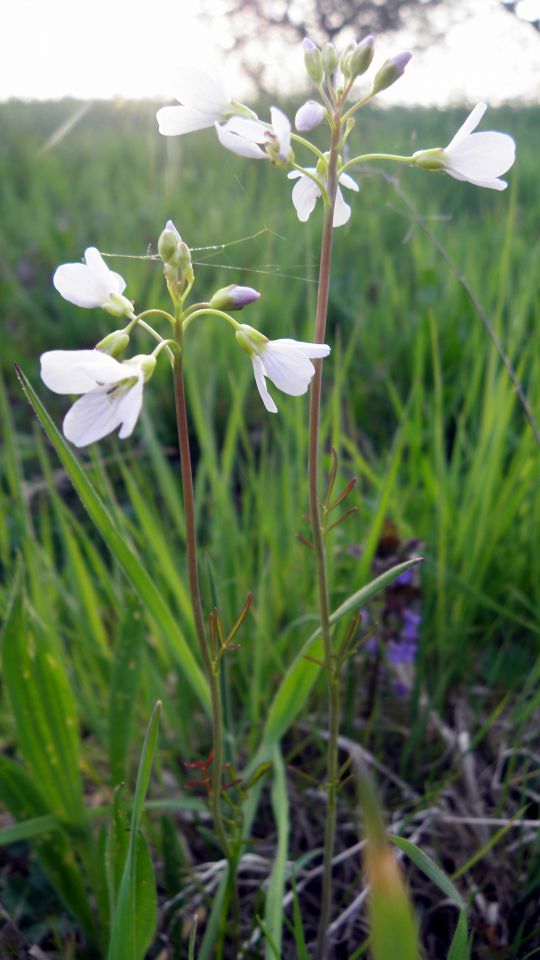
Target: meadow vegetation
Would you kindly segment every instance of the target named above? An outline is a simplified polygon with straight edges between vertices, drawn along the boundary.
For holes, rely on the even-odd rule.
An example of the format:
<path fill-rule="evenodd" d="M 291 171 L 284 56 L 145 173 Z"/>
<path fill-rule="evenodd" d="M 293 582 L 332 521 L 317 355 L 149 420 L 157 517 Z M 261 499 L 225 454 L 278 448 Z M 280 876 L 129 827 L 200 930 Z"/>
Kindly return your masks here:
<path fill-rule="evenodd" d="M 193 915 L 200 917 L 194 956 L 209 957 L 220 939 L 219 873 L 207 865 L 218 854 L 209 835 L 204 787 L 185 785 L 205 775 L 184 767 L 209 756 L 210 735 L 200 683 L 186 576 L 173 399 L 166 364 L 155 376 L 141 421 L 129 445 L 110 438 L 81 454 L 80 497 L 86 477 L 96 486 L 121 546 L 104 545 L 19 387 L 13 365 L 19 364 L 58 425 L 66 406 L 39 384 L 38 358 L 45 349 L 90 347 L 111 328 L 99 311 L 81 312 L 59 297 L 50 280 L 57 264 L 78 260 L 90 243 L 107 253 L 140 256 L 156 251 L 157 237 L 170 216 L 192 249 L 199 284 L 208 294 L 233 281 L 262 291 L 253 314 L 266 335 L 311 340 L 316 293 L 318 220 L 300 226 L 290 200 L 290 185 L 265 164 L 250 164 L 215 148 L 212 131 L 191 139 L 158 138 L 153 104 L 95 104 L 69 127 L 80 106 L 67 101 L 42 105 L 0 104 L 1 297 L 0 616 L 5 621 L 0 709 L 0 896 L 5 954 L 36 943 L 51 957 L 101 957 L 116 896 L 141 747 L 154 702 L 162 700 L 158 745 L 144 813 L 133 805 L 144 827 L 147 886 L 158 885 L 137 935 L 153 957 L 185 957 Z M 364 171 L 350 224 L 336 232 L 328 339 L 334 349 L 325 369 L 325 470 L 331 471 L 331 447 L 339 456 L 338 490 L 355 475 L 359 480 L 346 505 L 358 508 L 333 534 L 329 555 L 332 610 L 393 561 L 421 553 L 425 560 L 411 590 L 423 622 L 410 686 L 398 688 L 382 640 L 362 642 L 345 670 L 342 762 L 359 747 L 378 782 L 390 831 L 419 845 L 455 882 L 448 890 L 402 851 L 427 959 L 446 958 L 461 905 L 468 916 L 472 958 L 528 958 L 540 952 L 537 908 L 540 891 L 540 725 L 540 464 L 539 451 L 513 387 L 466 291 L 416 222 L 411 207 L 436 235 L 486 310 L 535 410 L 540 415 L 537 155 L 538 109 L 492 111 L 487 125 L 511 133 L 519 148 L 508 191 L 500 196 L 436 175 L 400 170 L 398 188 L 377 170 Z M 312 555 L 296 534 L 307 538 L 306 400 L 280 396 L 278 417 L 267 417 L 236 343 L 208 319 L 192 330 L 187 378 L 205 600 L 230 628 L 251 591 L 253 605 L 224 664 L 223 691 L 230 781 L 258 756 L 273 766 L 257 785 L 248 857 L 239 875 L 247 908 L 241 927 L 244 957 L 303 956 L 316 928 L 323 804 L 325 701 L 317 664 L 304 662 L 314 684 L 304 705 L 275 699 L 286 672 L 317 625 Z M 358 812 L 350 781 L 341 792 L 335 919 L 340 958 L 360 957 L 368 949 L 365 915 L 343 913 L 362 890 Z M 447 142 L 466 113 L 366 109 L 352 138 L 358 147 L 402 153 Z M 164 297 L 161 264 L 153 260 L 113 259 L 139 309 Z M 364 607 L 359 639 L 391 615 L 397 596 L 388 589 Z"/>

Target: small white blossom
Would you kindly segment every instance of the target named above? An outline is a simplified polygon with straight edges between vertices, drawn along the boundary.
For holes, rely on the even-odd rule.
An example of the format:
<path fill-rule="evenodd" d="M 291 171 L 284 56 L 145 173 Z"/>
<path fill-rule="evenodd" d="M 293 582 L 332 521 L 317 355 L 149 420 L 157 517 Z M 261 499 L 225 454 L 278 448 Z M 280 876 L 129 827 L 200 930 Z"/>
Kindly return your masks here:
<path fill-rule="evenodd" d="M 297 396 L 304 395 L 315 372 L 311 359 L 327 357 L 330 352 L 329 345 L 303 342 L 290 339 L 269 340 L 256 330 L 248 325 L 243 324 L 235 331 L 238 341 L 251 358 L 255 379 L 260 395 L 267 410 L 273 413 L 277 413 L 277 407 L 266 386 L 266 378 L 270 379 L 277 388 L 290 395 Z"/>
<path fill-rule="evenodd" d="M 165 106 L 156 113 L 160 132 L 164 136 L 174 136 L 212 127 L 216 121 L 224 121 L 235 112 L 235 105 L 232 101 L 226 88 L 215 67 L 210 70 L 204 70 L 184 58 L 175 77 L 175 96 L 182 106 Z"/>
<path fill-rule="evenodd" d="M 321 195 L 321 191 L 315 182 L 308 176 L 294 169 L 288 175 L 288 179 L 299 179 L 293 189 L 292 198 L 299 220 L 303 222 L 307 221 L 315 206 L 316 201 Z M 338 186 L 336 196 L 333 223 L 334 228 L 343 225 L 350 219 L 351 209 L 344 199 L 341 191 Z M 343 186 L 357 192 L 359 188 L 357 183 L 347 174 L 342 174 L 339 178 L 339 183 Z M 315 174 L 315 168 L 305 168 Z"/>
<path fill-rule="evenodd" d="M 269 159 L 275 163 L 284 164 L 288 162 L 291 152 L 291 125 L 285 114 L 276 107 L 271 107 L 271 126 L 260 121 L 237 116 L 230 119 L 225 125 L 215 124 L 218 138 L 224 147 L 241 156 L 256 159 Z M 263 144 L 264 149 L 258 145 Z"/>
<path fill-rule="evenodd" d="M 85 250 L 85 263 L 68 263 L 57 268 L 53 278 L 54 286 L 65 299 L 78 306 L 87 308 L 100 307 L 116 315 L 128 314 L 133 308 L 131 302 L 121 295 L 127 285 L 121 275 L 110 270 L 97 249 L 92 247 Z"/>
<path fill-rule="evenodd" d="M 44 353 L 41 357 L 41 378 L 48 388 L 59 394 L 82 394 L 65 416 L 63 423 L 63 433 L 76 447 L 83 447 L 101 439 L 120 426 L 119 436 L 122 440 L 131 434 L 137 421 L 142 404 L 144 382 L 151 374 L 156 362 L 154 357 L 140 356 L 123 363 L 98 350 L 56 350 Z"/>
<path fill-rule="evenodd" d="M 515 143 L 509 135 L 492 131 L 473 133 L 480 122 L 487 108 L 486 103 L 478 103 L 442 153 L 443 170 L 456 179 L 491 189 L 504 190 L 507 186 L 506 182 L 498 178 L 513 165 L 515 158 Z"/>

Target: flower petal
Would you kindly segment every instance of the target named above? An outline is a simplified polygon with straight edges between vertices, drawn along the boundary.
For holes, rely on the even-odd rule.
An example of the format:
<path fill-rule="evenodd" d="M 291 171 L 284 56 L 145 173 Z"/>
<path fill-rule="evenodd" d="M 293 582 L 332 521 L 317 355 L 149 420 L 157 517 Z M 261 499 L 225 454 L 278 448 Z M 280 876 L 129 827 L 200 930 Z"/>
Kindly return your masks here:
<path fill-rule="evenodd" d="M 356 192 L 360 191 L 359 190 L 359 186 L 357 182 L 351 177 L 347 173 L 342 173 L 339 178 L 339 183 L 343 186 Z"/>
<path fill-rule="evenodd" d="M 301 222 L 307 221 L 313 210 L 317 199 L 320 195 L 320 191 L 316 183 L 307 176 L 301 175 L 294 187 L 292 193 L 292 200 L 296 210 L 298 217 Z"/>
<path fill-rule="evenodd" d="M 274 106 L 270 108 L 272 125 L 279 142 L 279 154 L 282 159 L 286 160 L 290 152 L 291 132 L 291 126 L 288 117 L 280 110 Z"/>
<path fill-rule="evenodd" d="M 309 358 L 302 354 L 301 350 L 296 349 L 297 345 L 294 341 L 290 342 L 277 340 L 269 342 L 261 353 L 261 357 L 266 375 L 272 380 L 276 387 L 289 395 L 298 396 L 303 395 L 307 390 L 310 382 L 315 372 L 315 368 Z"/>
<path fill-rule="evenodd" d="M 110 270 L 99 251 L 95 247 L 85 249 L 85 262 L 92 274 L 102 283 L 107 292 L 107 297 L 112 293 L 122 294 L 126 286 L 126 282 L 121 275 Z"/>
<path fill-rule="evenodd" d="M 75 350 L 71 351 L 57 350 L 44 353 L 41 357 L 41 377 L 46 386 L 57 394 L 84 394 L 95 389 L 97 384 L 107 384 L 116 383 L 133 376 L 133 368 L 129 369 L 109 355 L 97 350 Z"/>
<path fill-rule="evenodd" d="M 222 146 L 238 155 L 252 159 L 267 159 L 266 153 L 255 143 L 229 130 L 227 125 L 221 125 L 215 122 L 215 126 L 218 138 Z"/>
<path fill-rule="evenodd" d="M 117 390 L 112 385 L 103 385 L 80 397 L 73 405 L 64 418 L 63 427 L 64 436 L 78 447 L 83 447 L 100 440 L 121 425 L 120 437 L 124 438 L 131 434 L 139 414 L 142 403 L 143 379 L 142 373 L 136 374 L 132 367 L 131 376 L 137 376 L 137 381 L 131 387 Z"/>
<path fill-rule="evenodd" d="M 473 109 L 448 145 L 446 149 L 447 150 L 451 149 L 466 137 L 470 135 L 476 128 L 480 122 L 487 108 L 487 104 L 480 102 Z"/>
<path fill-rule="evenodd" d="M 252 355 L 252 364 L 257 387 L 266 409 L 270 412 L 277 413 L 278 409 L 267 388 L 264 373 L 264 367 L 260 358 L 256 355 Z"/>
<path fill-rule="evenodd" d="M 255 143 L 262 143 L 266 142 L 266 136 L 269 129 L 268 125 L 261 121 L 239 116 L 236 116 L 229 119 L 224 128 Z"/>
<path fill-rule="evenodd" d="M 345 201 L 339 187 L 338 186 L 336 193 L 336 197 L 334 210 L 333 225 L 334 228 L 343 225 L 348 222 L 351 214 L 351 208 Z"/>
<path fill-rule="evenodd" d="M 450 150 L 446 149 L 443 153 L 443 161 L 448 168 L 460 173 L 468 179 L 480 179 L 487 180 L 497 177 L 508 170 L 515 161 L 515 143 L 509 135 L 502 133 L 489 131 L 470 135 L 455 146 Z"/>
<path fill-rule="evenodd" d="M 165 136 L 174 136 L 192 132 L 212 126 L 219 115 L 211 115 L 183 106 L 166 106 L 157 111 L 156 117 L 157 117 L 160 133 Z"/>
<path fill-rule="evenodd" d="M 217 70 L 207 71 L 202 69 L 187 58 L 183 57 L 175 77 L 174 86 L 174 96 L 182 104 L 194 110 L 211 116 L 213 120 L 219 119 L 230 104 L 230 98 L 222 80 L 217 74 Z"/>

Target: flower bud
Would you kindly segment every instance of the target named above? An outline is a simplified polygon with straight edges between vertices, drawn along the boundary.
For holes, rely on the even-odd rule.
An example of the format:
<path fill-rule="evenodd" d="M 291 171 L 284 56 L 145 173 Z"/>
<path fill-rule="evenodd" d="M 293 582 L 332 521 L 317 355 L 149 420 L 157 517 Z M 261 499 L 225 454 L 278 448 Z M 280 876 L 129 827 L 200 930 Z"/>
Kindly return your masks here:
<path fill-rule="evenodd" d="M 348 65 L 350 57 L 352 53 L 356 48 L 356 44 L 350 42 L 340 56 L 339 65 L 340 70 L 345 80 L 349 79 L 349 69 Z"/>
<path fill-rule="evenodd" d="M 309 78 L 317 85 L 321 84 L 324 77 L 324 72 L 322 62 L 321 54 L 318 48 L 309 38 L 305 38 L 303 42 L 304 60 L 306 71 Z"/>
<path fill-rule="evenodd" d="M 371 64 L 374 54 L 375 41 L 373 35 L 369 35 L 356 46 L 349 56 L 347 65 L 350 78 L 353 79 L 365 73 Z"/>
<path fill-rule="evenodd" d="M 300 132 L 307 132 L 313 129 L 321 123 L 325 116 L 325 110 L 322 104 L 312 100 L 309 100 L 300 107 L 295 116 L 295 123 L 296 129 Z"/>
<path fill-rule="evenodd" d="M 338 56 L 336 48 L 332 43 L 328 42 L 322 47 L 321 57 L 323 69 L 326 75 L 332 75 L 336 68 L 338 63 Z"/>
<path fill-rule="evenodd" d="M 230 311 L 240 310 L 260 298 L 260 293 L 252 288 L 232 284 L 215 292 L 209 302 L 211 307 L 215 309 Z"/>
<path fill-rule="evenodd" d="M 403 74 L 406 67 L 412 57 L 412 53 L 406 51 L 391 58 L 386 61 L 379 70 L 375 77 L 373 85 L 372 93 L 378 93 L 394 84 Z"/>
<path fill-rule="evenodd" d="M 160 236 L 158 242 L 158 253 L 164 263 L 171 263 L 176 255 L 178 240 L 174 232 L 166 228 L 165 227 Z"/>
<path fill-rule="evenodd" d="M 127 365 L 132 364 L 140 367 L 144 375 L 144 383 L 147 383 L 153 374 L 156 366 L 156 356 L 152 355 L 137 355 L 123 362 Z"/>
<path fill-rule="evenodd" d="M 246 324 L 241 324 L 236 331 L 236 339 L 245 352 L 250 356 L 258 352 L 263 345 L 268 342 L 268 338 L 252 327 Z"/>
<path fill-rule="evenodd" d="M 95 349 L 108 354 L 113 357 L 116 357 L 124 351 L 130 342 L 130 336 L 123 330 L 116 330 L 105 337 L 96 345 Z"/>

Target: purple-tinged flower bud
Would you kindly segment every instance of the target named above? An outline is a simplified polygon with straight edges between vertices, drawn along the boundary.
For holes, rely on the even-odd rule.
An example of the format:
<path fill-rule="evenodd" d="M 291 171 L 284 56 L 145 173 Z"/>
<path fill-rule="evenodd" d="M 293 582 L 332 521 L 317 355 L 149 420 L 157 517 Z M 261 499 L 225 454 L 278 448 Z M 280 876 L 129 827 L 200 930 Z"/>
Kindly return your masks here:
<path fill-rule="evenodd" d="M 375 46 L 375 40 L 373 35 L 369 35 L 357 45 L 348 57 L 347 66 L 348 73 L 350 78 L 354 79 L 367 71 L 373 59 Z"/>
<path fill-rule="evenodd" d="M 317 47 L 309 38 L 305 38 L 303 42 L 304 58 L 305 67 L 308 77 L 317 85 L 321 84 L 324 77 L 324 73 L 321 54 Z"/>
<path fill-rule="evenodd" d="M 406 51 L 395 56 L 387 60 L 379 70 L 375 77 L 373 85 L 372 93 L 378 93 L 394 84 L 403 74 L 406 67 L 412 57 L 412 53 Z"/>
<path fill-rule="evenodd" d="M 296 129 L 300 132 L 307 132 L 315 128 L 321 123 L 325 116 L 325 110 L 323 105 L 313 100 L 309 100 L 300 107 L 295 116 L 295 123 Z"/>
<path fill-rule="evenodd" d="M 215 309 L 230 311 L 235 311 L 240 310 L 251 303 L 259 299 L 260 293 L 252 288 L 232 284 L 215 292 L 210 300 L 210 306 Z"/>
<path fill-rule="evenodd" d="M 329 76 L 335 71 L 338 63 L 338 55 L 334 44 L 327 42 L 323 47 L 321 53 L 322 66 L 326 75 Z"/>

